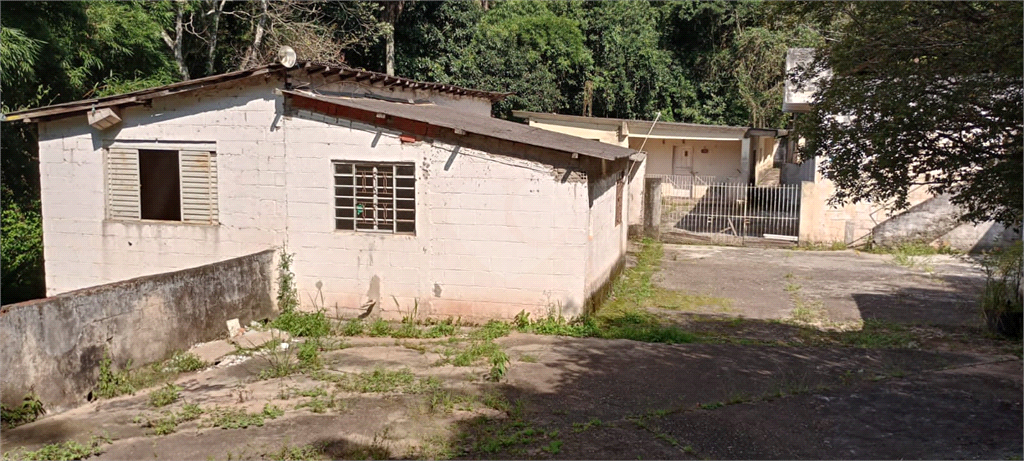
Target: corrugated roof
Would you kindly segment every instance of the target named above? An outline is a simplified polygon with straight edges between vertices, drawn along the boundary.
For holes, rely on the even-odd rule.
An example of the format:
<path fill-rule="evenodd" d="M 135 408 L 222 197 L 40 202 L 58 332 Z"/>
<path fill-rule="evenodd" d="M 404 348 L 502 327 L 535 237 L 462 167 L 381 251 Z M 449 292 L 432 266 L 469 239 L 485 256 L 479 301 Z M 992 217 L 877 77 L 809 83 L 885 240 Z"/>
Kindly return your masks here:
<path fill-rule="evenodd" d="M 460 111 L 452 108 L 431 104 L 413 104 L 365 98 L 334 97 L 296 91 L 281 91 L 289 96 L 306 98 L 377 114 L 381 114 L 450 129 L 533 146 L 609 160 L 614 160 L 628 157 L 638 151 L 618 146 L 568 135 L 505 120 Z"/>
<path fill-rule="evenodd" d="M 27 123 L 76 115 L 95 109 L 118 106 L 127 106 L 145 104 L 153 99 L 196 90 L 215 84 L 257 76 L 287 69 L 279 64 L 270 64 L 249 69 L 194 79 L 128 93 L 98 98 L 92 98 L 4 114 L 3 121 L 22 121 Z M 304 61 L 286 70 L 291 74 L 302 72 L 308 75 L 320 75 L 326 78 L 336 78 L 342 81 L 352 81 L 379 84 L 385 87 L 396 86 L 406 88 L 436 91 L 456 95 L 462 95 L 485 98 L 493 101 L 499 101 L 512 94 L 470 89 L 437 83 L 423 82 L 350 67 L 343 64 Z"/>

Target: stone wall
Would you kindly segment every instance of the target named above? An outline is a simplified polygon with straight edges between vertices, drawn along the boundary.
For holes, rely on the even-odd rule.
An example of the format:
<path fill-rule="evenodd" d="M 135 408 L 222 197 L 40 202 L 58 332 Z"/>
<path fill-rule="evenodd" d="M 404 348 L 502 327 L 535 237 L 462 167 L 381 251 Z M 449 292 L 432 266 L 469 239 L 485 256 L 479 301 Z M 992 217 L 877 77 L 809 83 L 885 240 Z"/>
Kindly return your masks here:
<path fill-rule="evenodd" d="M 193 268 L 142 277 L 78 290 L 47 298 L 3 306 L 0 312 L 0 367 L 3 371 L 0 390 L 4 405 L 19 405 L 26 393 L 35 392 L 49 413 L 61 412 L 88 400 L 97 382 L 100 361 L 108 350 L 116 370 L 131 362 L 134 367 L 166 359 L 176 351 L 188 349 L 195 344 L 227 335 L 226 321 L 237 317 L 244 325 L 253 320 L 269 318 L 274 312 L 273 292 L 275 257 L 273 249 L 254 254 Z"/>

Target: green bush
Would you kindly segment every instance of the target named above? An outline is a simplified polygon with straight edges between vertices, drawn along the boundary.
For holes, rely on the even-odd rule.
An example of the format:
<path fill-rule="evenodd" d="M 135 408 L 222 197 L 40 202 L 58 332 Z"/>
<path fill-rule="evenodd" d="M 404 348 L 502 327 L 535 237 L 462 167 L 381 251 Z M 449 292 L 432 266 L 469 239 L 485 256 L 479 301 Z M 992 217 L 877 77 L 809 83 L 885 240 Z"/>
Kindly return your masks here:
<path fill-rule="evenodd" d="M 42 226 L 38 202 L 33 203 L 34 209 L 22 208 L 7 197 L 9 194 L 5 188 L 4 195 L 2 217 L 2 232 L 0 232 L 0 270 L 2 274 L 2 290 L 0 294 L 3 304 L 15 303 L 45 296 L 43 268 L 43 257 Z"/>
<path fill-rule="evenodd" d="M 1022 251 L 1022 243 L 1018 241 L 1006 249 L 986 254 L 982 259 L 982 263 L 986 276 L 986 282 L 982 300 L 982 307 L 987 312 L 1019 312 L 1024 311 L 1024 303 L 1019 288 L 1022 275 L 1024 271 L 1024 251 Z"/>
<path fill-rule="evenodd" d="M 331 330 L 331 323 L 322 309 L 315 312 L 301 312 L 293 310 L 287 311 L 282 311 L 281 315 L 272 322 L 272 326 L 276 328 L 289 333 L 293 336 L 302 337 L 320 337 L 328 335 Z"/>
<path fill-rule="evenodd" d="M 362 335 L 365 329 L 365 326 L 362 320 L 363 319 L 355 318 L 344 323 L 341 329 L 341 335 L 346 336 L 357 336 Z"/>

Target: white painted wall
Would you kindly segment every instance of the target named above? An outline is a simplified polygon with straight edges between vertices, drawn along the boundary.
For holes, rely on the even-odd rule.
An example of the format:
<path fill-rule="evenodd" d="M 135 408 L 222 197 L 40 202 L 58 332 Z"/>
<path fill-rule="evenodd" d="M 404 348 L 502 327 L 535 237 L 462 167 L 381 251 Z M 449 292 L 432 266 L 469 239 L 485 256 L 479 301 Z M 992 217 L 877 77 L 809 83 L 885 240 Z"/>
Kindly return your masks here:
<path fill-rule="evenodd" d="M 374 147 L 375 128 L 342 120 L 342 127 L 291 116 L 286 122 L 289 184 L 303 184 L 289 188 L 288 244 L 295 253 L 295 271 L 300 292 L 314 294 L 316 282 L 321 282 L 327 307 L 351 316 L 378 295 L 374 287 L 379 284 L 379 308 L 396 318 L 419 302 L 419 314 L 472 318 L 511 317 L 523 309 L 536 316 L 559 304 L 578 310 L 583 304 L 583 261 L 586 257 L 587 184 L 578 182 L 559 182 L 548 165 L 441 144 L 418 143 L 402 144 L 395 134 L 383 133 Z M 332 159 L 416 163 L 417 176 L 417 232 L 416 236 L 371 234 L 334 230 Z"/>
<path fill-rule="evenodd" d="M 676 140 L 665 140 L 651 139 L 646 144 L 643 149 L 648 152 L 647 169 L 647 174 L 662 175 L 673 175 L 672 155 L 674 146 L 689 150 L 692 157 L 692 173 L 701 176 L 715 176 L 719 182 L 736 182 L 740 180 L 742 142 L 738 140 L 732 141 Z M 629 148 L 639 149 L 644 139 L 631 138 Z M 707 149 L 708 153 L 703 153 L 701 149 Z"/>
<path fill-rule="evenodd" d="M 586 292 L 588 296 L 594 293 L 608 280 L 609 276 L 625 255 L 627 247 L 627 222 L 624 211 L 629 209 L 628 196 L 628 187 L 623 194 L 623 222 L 619 225 L 615 225 L 616 201 L 616 182 L 619 176 L 616 172 L 610 172 L 604 177 L 589 184 L 592 188 L 591 195 L 593 199 L 589 217 L 588 252 L 586 260 Z"/>
<path fill-rule="evenodd" d="M 626 137 L 619 135 L 619 129 L 617 125 L 605 123 L 580 123 L 569 121 L 553 121 L 551 122 L 532 120 L 528 121 L 530 126 L 588 139 L 595 140 L 615 145 L 626 146 Z"/>
<path fill-rule="evenodd" d="M 85 116 L 40 124 L 40 153 L 47 287 L 50 294 L 237 257 L 284 244 L 295 254 L 293 269 L 302 301 L 307 309 L 320 281 L 325 305 L 331 313 L 350 314 L 373 297 L 381 314 L 394 318 L 408 312 L 418 300 L 420 315 L 457 316 L 472 320 L 512 316 L 524 309 L 539 316 L 560 305 L 565 316 L 579 314 L 586 300 L 588 282 L 598 283 L 611 255 L 624 253 L 625 225 L 614 226 L 614 186 L 595 203 L 595 219 L 591 219 L 587 181 L 562 180 L 550 165 L 441 144 L 401 143 L 395 133 L 378 132 L 372 127 L 342 121 L 340 126 L 298 117 L 281 117 L 280 97 L 273 94 L 277 81 L 251 86 L 237 86 L 154 100 L 152 108 L 138 107 L 125 110 L 123 124 L 102 133 L 86 125 Z M 158 140 L 216 142 L 218 158 L 219 226 L 160 222 L 117 222 L 105 220 L 103 146 L 110 142 Z M 413 162 L 417 168 L 417 235 L 377 235 L 334 230 L 332 159 Z"/>
<path fill-rule="evenodd" d="M 85 115 L 39 124 L 39 145 L 47 295 L 120 280 L 201 265 L 261 251 L 283 242 L 283 223 L 285 215 L 283 132 L 270 130 L 277 105 L 271 84 L 256 86 L 232 87 L 184 96 L 155 99 L 152 108 L 136 107 L 123 111 L 123 123 L 102 133 L 88 126 Z M 104 145 L 114 140 L 215 141 L 218 153 L 220 225 L 216 226 L 146 221 L 127 222 L 105 221 Z"/>

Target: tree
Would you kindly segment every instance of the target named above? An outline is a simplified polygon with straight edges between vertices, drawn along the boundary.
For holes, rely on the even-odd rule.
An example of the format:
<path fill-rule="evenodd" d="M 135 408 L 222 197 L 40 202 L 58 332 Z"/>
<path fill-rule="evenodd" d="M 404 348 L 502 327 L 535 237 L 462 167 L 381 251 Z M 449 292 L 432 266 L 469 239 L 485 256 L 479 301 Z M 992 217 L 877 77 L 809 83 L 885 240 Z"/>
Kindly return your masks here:
<path fill-rule="evenodd" d="M 942 3 L 908 2 L 870 2 L 847 4 L 805 4 L 796 8 L 804 17 L 831 22 L 835 27 L 811 64 L 794 76 L 803 84 L 826 73 L 813 97 L 812 111 L 798 120 L 796 132 L 807 139 L 801 156 L 823 156 L 822 174 L 838 186 L 832 203 L 863 200 L 892 201 L 900 208 L 906 207 L 909 188 L 922 185 L 935 194 L 950 193 L 952 202 L 964 208 L 962 219 L 977 222 L 991 219 L 1017 228 L 1021 224 L 1024 117 L 1024 28 L 1021 2 L 964 2 Z"/>
<path fill-rule="evenodd" d="M 508 2 L 493 5 L 482 19 L 459 61 L 453 64 L 454 83 L 463 86 L 495 91 L 507 91 L 516 93 L 494 106 L 494 113 L 507 117 L 512 109 L 524 109 L 549 112 L 564 111 L 579 113 L 582 103 L 578 96 L 582 93 L 583 83 L 593 64 L 591 54 L 585 45 L 578 21 L 554 14 L 545 3 Z"/>

